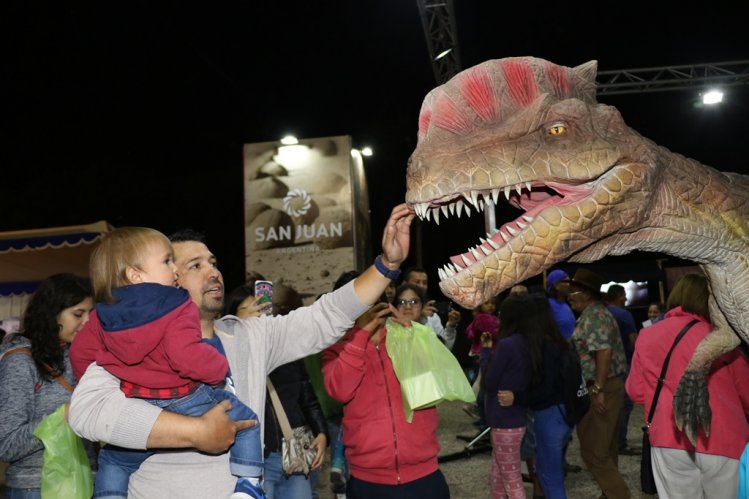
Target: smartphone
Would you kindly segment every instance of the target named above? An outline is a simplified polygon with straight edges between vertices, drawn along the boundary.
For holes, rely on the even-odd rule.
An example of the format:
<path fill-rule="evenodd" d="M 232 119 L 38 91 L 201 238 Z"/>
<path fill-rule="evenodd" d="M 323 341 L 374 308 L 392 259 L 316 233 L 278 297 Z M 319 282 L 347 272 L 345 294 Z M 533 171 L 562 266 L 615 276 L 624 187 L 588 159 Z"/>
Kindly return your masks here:
<path fill-rule="evenodd" d="M 271 315 L 272 311 L 272 306 L 269 305 L 272 303 L 273 289 L 273 284 L 271 281 L 261 280 L 257 280 L 255 283 L 255 295 L 256 297 L 260 296 L 261 298 L 257 303 L 261 305 L 269 304 L 265 310 L 265 315 Z"/>

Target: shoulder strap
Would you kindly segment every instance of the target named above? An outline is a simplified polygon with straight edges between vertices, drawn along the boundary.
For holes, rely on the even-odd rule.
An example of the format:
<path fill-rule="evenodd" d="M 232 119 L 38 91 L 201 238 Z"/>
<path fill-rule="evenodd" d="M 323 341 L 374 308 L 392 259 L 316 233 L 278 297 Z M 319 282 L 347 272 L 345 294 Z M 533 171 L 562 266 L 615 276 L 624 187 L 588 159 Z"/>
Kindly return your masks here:
<path fill-rule="evenodd" d="M 267 378 L 267 383 L 268 389 L 273 406 L 284 436 L 287 442 L 291 440 L 293 433 L 288 419 L 284 409 L 273 384 L 269 376 Z"/>
<path fill-rule="evenodd" d="M 692 326 L 698 322 L 695 318 L 687 324 L 680 332 L 675 339 L 664 361 L 660 375 L 658 379 L 656 389 L 654 393 L 653 399 L 646 423 L 649 426 L 653 418 L 658 399 L 663 386 L 672 353 L 679 342 Z"/>
<path fill-rule="evenodd" d="M 30 349 L 25 347 L 19 347 L 8 350 L 1 355 L 0 354 L 0 359 L 1 359 L 14 354 L 21 353 L 26 355 L 30 357 L 32 356 Z"/>
<path fill-rule="evenodd" d="M 1 359 L 14 354 L 24 354 L 32 358 L 32 354 L 29 348 L 23 347 L 19 347 L 13 349 L 7 350 L 0 358 Z M 61 385 L 68 391 L 72 393 L 73 389 L 72 385 L 61 375 L 57 375 L 52 378 Z M 45 368 L 51 375 L 55 372 L 47 363 L 43 364 Z"/>

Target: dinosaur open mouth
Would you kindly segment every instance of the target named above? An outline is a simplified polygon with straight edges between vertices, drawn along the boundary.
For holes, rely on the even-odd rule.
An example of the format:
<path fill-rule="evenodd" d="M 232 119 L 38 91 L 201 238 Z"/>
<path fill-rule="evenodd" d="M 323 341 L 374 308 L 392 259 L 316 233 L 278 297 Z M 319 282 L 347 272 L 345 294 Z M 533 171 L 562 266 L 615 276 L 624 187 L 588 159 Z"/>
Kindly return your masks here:
<path fill-rule="evenodd" d="M 555 221 L 559 216 L 559 206 L 577 203 L 590 195 L 593 190 L 593 184 L 570 185 L 552 182 L 521 182 L 514 185 L 455 194 L 427 202 L 412 204 L 419 219 L 439 223 L 440 217 L 467 216 L 507 203 L 515 208 L 523 211 L 522 215 L 506 223 L 491 233 L 479 238 L 479 243 L 464 253 L 450 257 L 450 262 L 438 269 L 440 281 L 448 279 L 490 256 L 503 250 L 516 238 L 521 237 L 530 230 L 538 236 L 548 232 L 549 225 L 556 225 Z"/>

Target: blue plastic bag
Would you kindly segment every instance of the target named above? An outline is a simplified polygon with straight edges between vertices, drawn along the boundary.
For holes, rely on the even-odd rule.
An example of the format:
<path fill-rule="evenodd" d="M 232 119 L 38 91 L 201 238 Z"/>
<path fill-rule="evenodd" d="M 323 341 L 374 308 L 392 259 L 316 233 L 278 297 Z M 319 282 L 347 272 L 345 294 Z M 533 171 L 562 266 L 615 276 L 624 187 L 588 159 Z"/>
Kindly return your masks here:
<path fill-rule="evenodd" d="M 82 440 L 72 431 L 65 418 L 65 406 L 63 405 L 53 413 L 43 419 L 34 431 L 34 435 L 42 441 L 44 445 L 41 485 L 41 495 L 43 499 L 90 499 L 93 494 L 93 479 L 90 464 Z"/>
<path fill-rule="evenodd" d="M 467 402 L 475 402 L 475 395 L 464 372 L 454 356 L 437 337 L 435 333 L 430 327 L 414 322 L 409 329 L 389 319 L 387 323 L 386 347 L 397 377 L 400 382 L 405 415 L 408 422 L 412 421 L 414 411 L 434 406 L 445 400 L 461 400 Z"/>

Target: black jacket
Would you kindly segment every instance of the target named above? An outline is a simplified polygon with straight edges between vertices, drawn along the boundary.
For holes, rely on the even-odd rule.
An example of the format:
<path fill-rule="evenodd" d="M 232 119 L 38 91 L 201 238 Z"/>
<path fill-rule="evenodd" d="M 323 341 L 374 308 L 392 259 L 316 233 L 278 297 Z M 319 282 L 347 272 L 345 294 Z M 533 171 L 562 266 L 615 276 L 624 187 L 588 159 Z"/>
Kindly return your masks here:
<path fill-rule="evenodd" d="M 330 443 L 326 422 L 320 405 L 317 399 L 302 360 L 280 366 L 272 372 L 270 376 L 290 424 L 292 428 L 308 424 L 314 434 L 325 433 Z M 280 452 L 283 434 L 269 394 L 266 394 L 264 439 L 265 447 L 264 453 L 266 458 L 270 452 Z"/>

